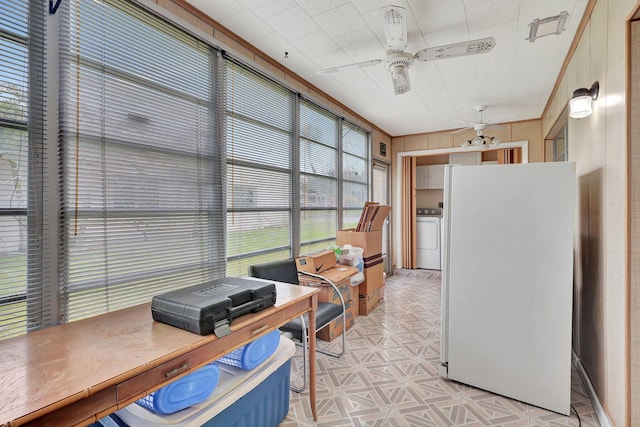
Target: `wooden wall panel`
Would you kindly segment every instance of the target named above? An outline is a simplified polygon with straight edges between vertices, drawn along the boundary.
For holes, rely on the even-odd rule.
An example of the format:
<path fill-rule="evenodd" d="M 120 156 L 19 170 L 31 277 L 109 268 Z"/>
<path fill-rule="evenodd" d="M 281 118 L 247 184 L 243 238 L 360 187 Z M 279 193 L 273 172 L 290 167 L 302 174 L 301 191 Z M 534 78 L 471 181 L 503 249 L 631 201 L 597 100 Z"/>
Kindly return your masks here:
<path fill-rule="evenodd" d="M 544 162 L 544 145 L 542 137 L 542 120 L 529 120 L 531 121 L 514 122 L 511 126 L 511 133 L 512 141 L 519 141 L 526 140 L 529 142 L 528 149 L 529 162 Z"/>
<path fill-rule="evenodd" d="M 428 134 L 428 149 L 432 150 L 433 149 L 451 148 L 454 147 L 453 136 L 450 131 L 446 131 L 442 132 L 436 132 Z"/>
<path fill-rule="evenodd" d="M 428 134 L 424 133 L 424 134 L 409 135 L 405 136 L 405 151 L 409 151 L 428 150 Z"/>
<path fill-rule="evenodd" d="M 372 157 L 375 159 L 380 160 L 386 163 L 391 163 L 392 159 L 392 140 L 390 136 L 374 128 L 371 138 L 372 150 Z M 381 154 L 381 149 L 380 144 L 385 144 L 386 152 Z"/>

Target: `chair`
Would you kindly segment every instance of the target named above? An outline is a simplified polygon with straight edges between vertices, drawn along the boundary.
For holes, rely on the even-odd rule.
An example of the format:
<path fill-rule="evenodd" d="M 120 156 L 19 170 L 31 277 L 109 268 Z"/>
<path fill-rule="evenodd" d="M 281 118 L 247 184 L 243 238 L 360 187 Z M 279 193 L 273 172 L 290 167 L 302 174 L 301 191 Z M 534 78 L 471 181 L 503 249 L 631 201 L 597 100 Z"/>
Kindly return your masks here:
<path fill-rule="evenodd" d="M 294 258 L 285 260 L 249 266 L 249 275 L 258 278 L 299 285 L 298 274 L 316 278 L 332 286 L 339 296 L 342 304 L 337 304 L 326 302 L 318 302 L 316 313 L 316 331 L 328 326 L 332 320 L 342 316 L 342 352 L 335 353 L 316 347 L 318 352 L 335 357 L 342 357 L 346 351 L 346 314 L 345 303 L 340 291 L 333 282 L 319 275 L 298 271 Z M 291 390 L 302 393 L 306 388 L 308 344 L 307 337 L 308 312 L 304 315 L 283 325 L 280 330 L 291 334 L 294 339 L 299 341 L 303 349 L 303 382 L 302 387 L 290 386 Z"/>

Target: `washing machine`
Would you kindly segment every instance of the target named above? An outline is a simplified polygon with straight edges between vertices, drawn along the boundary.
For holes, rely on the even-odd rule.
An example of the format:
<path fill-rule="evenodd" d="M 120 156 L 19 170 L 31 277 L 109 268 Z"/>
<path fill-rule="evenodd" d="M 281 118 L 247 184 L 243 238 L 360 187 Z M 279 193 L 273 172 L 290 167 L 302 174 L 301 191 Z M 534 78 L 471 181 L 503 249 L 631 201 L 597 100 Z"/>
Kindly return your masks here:
<path fill-rule="evenodd" d="M 441 248 L 442 244 L 441 235 L 441 228 L 442 208 L 418 208 L 416 217 L 417 227 L 416 234 L 417 242 L 416 267 L 426 269 L 441 270 Z"/>

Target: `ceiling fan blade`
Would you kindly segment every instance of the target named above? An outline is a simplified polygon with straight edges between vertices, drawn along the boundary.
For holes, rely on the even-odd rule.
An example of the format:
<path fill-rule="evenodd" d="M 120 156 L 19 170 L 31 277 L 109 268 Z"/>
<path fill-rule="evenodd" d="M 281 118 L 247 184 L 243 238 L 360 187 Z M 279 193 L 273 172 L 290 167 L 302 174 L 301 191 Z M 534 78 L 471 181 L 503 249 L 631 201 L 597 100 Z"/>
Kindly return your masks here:
<path fill-rule="evenodd" d="M 463 132 L 469 130 L 474 129 L 473 125 L 468 127 L 462 128 L 455 131 L 451 132 L 451 134 L 455 134 Z"/>
<path fill-rule="evenodd" d="M 317 73 L 321 75 L 326 75 L 349 70 L 374 66 L 379 64 L 384 61 L 380 59 L 375 59 L 373 60 L 364 61 L 362 62 L 349 64 L 320 70 Z"/>
<path fill-rule="evenodd" d="M 492 128 L 505 129 L 506 127 L 506 126 L 498 124 L 491 123 L 487 123 L 486 126 L 486 128 Z"/>
<path fill-rule="evenodd" d="M 383 26 L 387 43 L 387 49 L 397 51 L 405 51 L 407 44 L 406 10 L 401 7 L 392 5 L 382 8 L 383 20 Z"/>
<path fill-rule="evenodd" d="M 426 48 L 417 52 L 415 58 L 422 61 L 428 61 L 475 54 L 486 53 L 493 49 L 496 44 L 495 40 L 492 36 L 487 38 L 479 39 L 458 43 L 446 45 L 430 48 Z"/>

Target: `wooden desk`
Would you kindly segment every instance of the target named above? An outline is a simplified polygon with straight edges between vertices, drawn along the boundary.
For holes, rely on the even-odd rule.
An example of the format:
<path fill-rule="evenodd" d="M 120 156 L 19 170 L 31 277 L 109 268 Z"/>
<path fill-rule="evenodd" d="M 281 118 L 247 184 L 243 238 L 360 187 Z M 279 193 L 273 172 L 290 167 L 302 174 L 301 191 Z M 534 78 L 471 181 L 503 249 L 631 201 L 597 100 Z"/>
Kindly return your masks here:
<path fill-rule="evenodd" d="M 317 419 L 315 396 L 315 313 L 318 289 L 278 283 L 276 305 L 259 313 L 248 314 L 231 322 L 232 333 L 219 339 L 215 335 L 201 336 L 153 320 L 149 303 L 35 332 L 0 342 L 0 426 L 37 425 L 58 426 L 87 425 L 127 405 L 190 372 L 309 311 L 309 345 L 310 401 L 313 417 Z"/>

